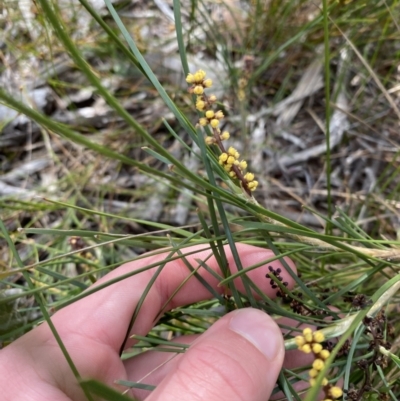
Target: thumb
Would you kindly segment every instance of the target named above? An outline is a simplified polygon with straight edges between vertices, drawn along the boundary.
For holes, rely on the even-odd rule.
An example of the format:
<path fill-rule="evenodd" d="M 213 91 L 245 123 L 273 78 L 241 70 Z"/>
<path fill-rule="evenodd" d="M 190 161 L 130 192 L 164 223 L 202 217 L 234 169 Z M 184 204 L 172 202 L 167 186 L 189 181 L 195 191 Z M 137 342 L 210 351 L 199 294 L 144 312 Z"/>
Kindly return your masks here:
<path fill-rule="evenodd" d="M 195 401 L 199 400 L 218 401 L 230 400 L 265 401 L 270 396 L 283 363 L 284 351 L 284 345 L 281 331 L 273 319 L 263 312 L 251 308 L 234 311 L 228 314 L 219 320 L 193 343 L 188 350 L 181 358 L 173 370 L 168 373 L 146 401 Z"/>

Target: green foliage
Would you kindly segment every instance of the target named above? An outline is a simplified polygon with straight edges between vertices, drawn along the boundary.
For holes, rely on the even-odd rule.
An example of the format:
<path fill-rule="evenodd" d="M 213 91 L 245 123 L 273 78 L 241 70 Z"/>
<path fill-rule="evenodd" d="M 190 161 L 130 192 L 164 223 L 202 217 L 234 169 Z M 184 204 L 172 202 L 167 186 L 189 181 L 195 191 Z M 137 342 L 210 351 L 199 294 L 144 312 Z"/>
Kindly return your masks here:
<path fill-rule="evenodd" d="M 76 149 L 93 160 L 76 172 L 71 168 L 57 181 L 55 194 L 39 188 L 42 197 L 26 200 L 11 196 L 0 199 L 2 245 L 9 250 L 0 270 L 2 295 L 0 299 L 0 340 L 7 344 L 31 329 L 41 318 L 52 324 L 47 310 L 67 305 L 105 287 L 86 290 L 93 282 L 125 261 L 141 259 L 144 251 L 170 252 L 164 263 L 180 257 L 185 264 L 186 247 L 197 244 L 213 251 L 224 274 L 220 283 L 230 288 L 232 296 L 228 301 L 215 292 L 215 299 L 167 312 L 147 338 L 139 338 L 135 351 L 164 346 L 161 333 L 167 331 L 172 335 L 201 333 L 222 314 L 215 311 L 222 305 L 224 311 L 251 305 L 274 315 L 287 317 L 321 327 L 327 338 L 339 338 L 323 371 L 335 383 L 343 377 L 345 390 L 352 384 L 367 400 L 379 399 L 379 394 L 386 394 L 394 400 L 400 397 L 398 382 L 399 358 L 382 346 L 368 348 L 377 335 L 368 330 L 367 318 L 375 318 L 381 309 L 387 311 L 383 339 L 389 341 L 400 333 L 395 311 L 398 300 L 400 245 L 393 220 L 398 217 L 399 167 L 399 142 L 393 142 L 379 176 L 367 193 L 336 196 L 333 181 L 336 155 L 331 148 L 330 125 L 339 92 L 345 92 L 351 99 L 351 111 L 345 111 L 352 122 L 364 128 L 368 134 L 348 132 L 339 147 L 358 139 L 374 144 L 383 131 L 397 126 L 400 113 L 391 91 L 398 83 L 397 68 L 400 57 L 396 44 L 400 38 L 399 19 L 399 2 L 324 1 L 322 11 L 312 2 L 304 0 L 294 1 L 247 2 L 248 22 L 243 21 L 232 6 L 220 6 L 228 19 L 217 22 L 211 18 L 212 11 L 204 1 L 173 1 L 176 39 L 182 66 L 181 79 L 189 72 L 188 55 L 201 51 L 221 61 L 226 74 L 228 113 L 240 134 L 237 140 L 247 142 L 247 120 L 258 103 L 275 104 L 292 92 L 300 73 L 311 60 L 320 56 L 319 47 L 323 46 L 325 93 L 321 97 L 326 145 L 323 164 L 328 206 L 323 211 L 307 204 L 303 208 L 324 224 L 317 229 L 263 206 L 269 202 L 257 201 L 259 193 L 249 196 L 218 163 L 218 150 L 206 145 L 204 132 L 196 126 L 194 99 L 179 87 L 164 82 L 150 66 L 145 57 L 146 48 L 134 34 L 127 19 L 123 17 L 124 3 L 117 10 L 113 2 L 105 0 L 109 12 L 102 16 L 84 0 L 79 2 L 92 18 L 91 32 L 100 39 L 94 43 L 75 36 L 70 17 L 55 1 L 38 0 L 38 21 L 45 34 L 40 37 L 40 46 L 47 47 L 50 61 L 57 52 L 65 53 L 78 72 L 83 86 L 90 85 L 123 123 L 104 139 L 78 124 L 64 124 L 35 109 L 4 88 L 0 88 L 0 102 L 38 124 L 44 143 L 61 142 L 72 152 Z M 284 300 L 271 300 L 246 278 L 236 247 L 237 241 L 273 249 L 275 256 L 265 263 L 288 256 L 296 262 L 302 277 L 293 276 L 298 287 L 292 294 L 276 280 Z M 190 212 L 197 218 L 195 223 L 180 227 L 164 222 L 142 219 L 126 210 L 113 213 L 104 211 L 103 198 L 109 194 L 128 198 L 133 202 L 149 197 L 158 185 L 169 185 L 168 206 L 176 206 L 176 198 L 183 193 L 189 194 Z M 143 85 L 134 90 L 151 93 L 154 101 L 161 99 L 172 118 L 144 124 L 123 106 L 122 96 L 109 89 L 88 52 L 102 58 L 115 57 L 115 70 L 131 74 Z M 113 172 L 128 168 L 145 176 L 145 185 L 137 190 L 121 190 L 114 182 L 89 184 L 97 166 L 108 163 Z M 188 155 L 201 164 L 194 172 L 154 135 L 152 130 L 156 124 L 164 129 L 166 137 L 175 139 Z M 80 382 L 88 394 L 99 395 L 108 400 L 128 399 L 96 381 Z M 279 386 L 289 400 L 300 398 L 292 388 L 303 372 L 281 371 Z M 37 51 L 29 40 L 17 44 L 6 37 L 7 45 L 23 58 Z M 223 248 L 228 243 L 239 271 L 233 275 L 229 270 Z M 74 84 L 54 79 L 49 81 L 60 96 Z M 246 55 L 255 60 L 252 68 L 244 72 L 237 65 Z M 369 370 L 374 372 L 372 380 L 357 363 L 365 352 Z M 339 67 L 341 52 L 351 52 L 351 60 L 341 72 Z M 246 291 L 240 294 L 232 282 L 235 277 L 242 277 Z M 360 306 L 350 303 L 358 293 L 371 300 Z M 78 374 L 54 328 L 56 338 L 77 378 Z M 316 385 L 306 395 L 306 401 L 316 400 L 319 389 Z M 365 230 L 358 221 L 365 216 L 374 223 Z M 293 335 L 286 337 L 286 349 L 294 349 L 295 345 Z M 53 153 L 53 164 L 63 170 L 63 162 Z M 132 318 L 133 323 L 146 296 L 145 292 Z M 347 353 L 342 352 L 347 340 L 353 338 Z M 70 238 L 79 238 L 82 245 L 74 246 Z M 132 157 L 130 149 L 139 150 L 140 157 Z M 302 308 L 305 313 L 295 312 L 292 303 Z M 74 275 L 69 274 L 65 266 L 73 266 Z M 253 297 L 251 289 L 258 292 L 260 300 Z M 384 124 L 381 120 L 381 112 L 388 116 Z M 18 153 L 9 153 L 10 160 L 18 157 Z M 376 363 L 382 355 L 386 358 L 383 364 Z M 351 71 L 353 79 L 352 87 L 347 76 Z M 0 128 L 7 126 L 7 121 L 0 121 Z M 320 313 L 332 318 L 325 322 Z M 134 388 L 139 383 L 123 383 Z M 339 204 L 347 195 L 350 201 Z M 200 267 L 208 269 L 206 261 Z"/>

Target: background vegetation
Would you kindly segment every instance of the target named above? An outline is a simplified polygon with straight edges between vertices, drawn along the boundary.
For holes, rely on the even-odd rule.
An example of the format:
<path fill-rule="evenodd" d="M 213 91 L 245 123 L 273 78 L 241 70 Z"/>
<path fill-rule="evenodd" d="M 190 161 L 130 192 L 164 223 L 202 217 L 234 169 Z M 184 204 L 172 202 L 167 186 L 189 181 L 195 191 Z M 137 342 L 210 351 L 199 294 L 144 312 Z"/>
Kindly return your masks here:
<path fill-rule="evenodd" d="M 310 1 L 306 0 L 252 1 L 104 1 L 90 1 L 8 0 L 0 6 L 0 122 L 1 126 L 0 225 L 0 339 L 5 346 L 42 321 L 47 312 L 78 299 L 89 285 L 122 262 L 133 260 L 149 250 L 184 248 L 195 243 L 209 244 L 223 263 L 222 243 L 244 242 L 273 249 L 277 256 L 290 255 L 301 274 L 293 294 L 282 288 L 283 297 L 277 301 L 251 299 L 234 291 L 232 299 L 217 299 L 175 310 L 164 316 L 149 337 L 139 342 L 134 352 L 149 348 L 165 337 L 201 331 L 230 308 L 254 305 L 270 313 L 323 327 L 328 337 L 341 336 L 328 363 L 336 367 L 329 376 L 333 383 L 342 378 L 350 400 L 396 400 L 400 397 L 398 347 L 398 263 L 400 259 L 399 224 L 399 176 L 400 10 L 398 1 Z M 230 143 L 240 151 L 258 177 L 259 186 L 252 199 L 217 165 L 218 150 L 204 146 L 204 133 L 194 126 L 198 118 L 184 79 L 188 71 L 206 70 L 226 116 L 223 127 L 231 132 Z M 288 400 L 299 399 L 292 384 L 307 376 L 308 366 L 294 371 L 284 370 L 278 383 Z M 351 318 L 340 324 L 332 306 Z M 292 332 L 287 335 L 287 349 L 294 347 Z M 307 392 L 307 400 L 316 399 L 316 389 Z M 331 314 L 330 324 L 322 318 Z"/>

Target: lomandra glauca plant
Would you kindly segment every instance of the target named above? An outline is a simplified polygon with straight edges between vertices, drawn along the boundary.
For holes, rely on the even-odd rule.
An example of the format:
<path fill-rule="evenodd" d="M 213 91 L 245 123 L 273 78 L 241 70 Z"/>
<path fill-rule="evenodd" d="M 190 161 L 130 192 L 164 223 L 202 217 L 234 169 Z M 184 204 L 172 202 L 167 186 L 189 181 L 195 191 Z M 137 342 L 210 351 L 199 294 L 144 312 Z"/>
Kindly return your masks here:
<path fill-rule="evenodd" d="M 366 311 L 351 315 L 325 329 L 314 331 L 310 328 L 304 328 L 302 335 L 295 336 L 294 341 L 299 351 L 314 355 L 314 360 L 308 373 L 308 379 L 311 389 L 306 400 L 315 400 L 321 387 L 324 394 L 323 401 L 333 401 L 343 397 L 343 391 L 340 386 L 332 384 L 328 379 L 330 366 L 344 342 L 358 326 L 364 316 L 363 324 L 367 321 L 374 321 L 373 317 L 380 309 L 384 301 L 393 294 L 399 286 L 398 278 L 394 278 L 392 283 L 393 287 L 388 286 L 385 292 L 376 292 L 375 303 L 367 316 Z M 206 72 L 201 69 L 194 73 L 189 73 L 186 78 L 186 82 L 190 85 L 188 92 L 196 96 L 195 107 L 201 115 L 198 121 L 198 125 L 205 128 L 206 135 L 205 142 L 208 146 L 216 146 L 219 150 L 218 161 L 233 182 L 238 183 L 254 204 L 259 205 L 252 195 L 258 184 L 254 174 L 246 171 L 248 165 L 246 161 L 240 158 L 239 152 L 233 147 L 226 148 L 223 142 L 229 139 L 230 135 L 228 131 L 221 131 L 220 124 L 224 116 L 223 112 L 215 108 L 217 99 L 215 95 L 207 95 L 205 91 L 212 87 L 212 80 L 206 77 Z M 363 367 L 366 378 L 362 387 L 358 390 L 346 390 L 345 398 L 357 401 L 361 400 L 364 392 L 370 389 L 369 369 L 375 369 L 383 364 L 387 356 L 392 355 L 389 351 L 390 345 L 385 341 L 381 330 L 378 334 L 374 333 L 369 350 L 374 349 L 375 355 L 369 360 L 365 359 L 357 365 Z M 313 311 L 300 301 L 295 299 L 280 289 L 277 294 L 290 301 L 290 306 L 295 313 L 318 314 L 317 310 Z M 292 238 L 329 249 L 334 247 L 320 240 L 293 235 Z M 337 337 L 344 333 L 345 334 L 335 349 L 333 353 L 323 344 L 326 338 Z M 389 261 L 393 254 L 389 251 L 373 250 L 373 256 L 387 257 Z M 279 225 L 281 224 L 264 216 L 260 219 Z M 293 340 L 288 340 L 286 344 L 288 349 L 293 346 Z M 351 249 L 358 252 L 360 248 L 350 245 Z M 273 283 L 273 288 L 277 288 L 277 283 Z M 385 392 L 381 393 L 385 397 Z"/>
<path fill-rule="evenodd" d="M 189 93 L 196 95 L 195 108 L 203 115 L 198 119 L 198 124 L 203 127 L 209 127 L 212 135 L 204 137 L 207 145 L 211 146 L 215 145 L 219 148 L 220 152 L 218 159 L 220 164 L 228 174 L 231 179 L 239 181 L 241 186 L 247 195 L 252 196 L 252 192 L 257 188 L 258 184 L 253 173 L 246 171 L 248 165 L 245 160 L 240 160 L 240 154 L 234 147 L 225 148 L 223 142 L 229 139 L 230 135 L 228 131 L 221 131 L 220 127 L 220 123 L 224 116 L 222 110 L 215 110 L 215 106 L 217 99 L 215 95 L 207 95 L 205 90 L 212 87 L 212 80 L 206 77 L 206 71 L 199 70 L 194 73 L 189 73 L 186 78 L 186 82 L 190 84 Z M 317 377 L 325 367 L 325 361 L 330 357 L 330 351 L 323 348 L 322 342 L 326 339 L 323 332 L 319 331 L 312 332 L 311 328 L 306 328 L 301 336 L 295 336 L 295 342 L 299 350 L 307 354 L 314 353 L 315 359 L 309 372 L 309 382 L 311 386 L 315 386 Z M 324 401 L 332 401 L 340 398 L 343 394 L 342 389 L 329 383 L 327 377 L 323 376 L 321 380 L 321 384 L 325 395 Z M 272 284 L 275 288 L 276 284 Z"/>
<path fill-rule="evenodd" d="M 303 376 L 296 374 L 295 380 L 309 381 L 311 385 L 305 397 L 305 401 L 316 401 L 322 388 L 325 400 L 333 400 L 342 393 L 334 374 L 343 377 L 343 387 L 349 400 L 361 401 L 366 394 L 379 391 L 380 400 L 397 400 L 396 395 L 390 394 L 390 384 L 397 385 L 399 371 L 394 365 L 400 366 L 400 359 L 391 353 L 386 338 L 387 325 L 379 323 L 378 313 L 384 308 L 398 307 L 390 300 L 400 288 L 400 277 L 397 273 L 400 259 L 399 242 L 395 240 L 374 240 L 346 214 L 340 214 L 341 219 L 319 216 L 335 229 L 336 235 L 326 235 L 267 210 L 258 204 L 253 195 L 258 183 L 255 176 L 247 170 L 247 164 L 235 149 L 226 145 L 230 134 L 220 128 L 224 115 L 217 107 L 217 98 L 206 93 L 213 85 L 202 70 L 187 75 L 189 90 L 196 99 L 196 109 L 201 115 L 197 123 L 204 130 L 208 153 L 204 153 L 204 142 L 198 138 L 207 173 L 218 170 L 218 175 L 229 184 L 229 190 L 214 187 L 214 178 L 195 174 L 169 152 L 126 111 L 115 96 L 106 89 L 75 43 L 57 8 L 48 0 L 38 0 L 41 10 L 64 48 L 68 51 L 76 66 L 121 119 L 146 143 L 160 161 L 174 167 L 168 172 L 124 155 L 121 150 L 115 151 L 79 133 L 72 127 L 57 123 L 50 118 L 23 104 L 0 88 L 0 101 L 26 115 L 48 130 L 109 159 L 119 161 L 162 180 L 170 180 L 179 191 L 181 185 L 209 200 L 211 221 L 215 233 L 194 233 L 179 227 L 179 235 L 172 234 L 166 242 L 164 236 L 150 237 L 152 249 L 164 248 L 172 243 L 179 249 L 192 242 L 210 243 L 211 247 L 227 240 L 234 249 L 234 241 L 248 241 L 254 244 L 265 244 L 274 251 L 276 258 L 294 255 L 302 271 L 304 281 L 296 278 L 299 291 L 293 294 L 279 280 L 279 271 L 269 273 L 273 288 L 279 288 L 287 308 L 266 299 L 265 304 L 255 305 L 282 317 L 282 312 L 290 312 L 299 322 L 317 326 L 318 335 L 308 330 L 296 339 L 296 333 L 290 333 L 284 343 L 287 350 L 299 349 L 313 356 L 311 364 Z M 123 42 L 86 1 L 81 0 L 82 4 L 96 20 L 112 41 L 153 86 L 180 123 L 193 140 L 198 139 L 196 131 L 168 95 L 140 52 L 110 1 L 105 2 L 128 46 Z M 231 221 L 211 208 L 217 205 L 220 212 L 223 202 L 236 206 L 246 213 L 246 218 L 233 221 L 238 226 L 242 225 L 246 230 L 229 231 Z M 366 291 L 371 303 L 350 311 L 342 304 L 342 297 L 349 291 L 359 292 Z M 186 51 L 179 12 L 180 2 L 174 0 L 175 24 L 183 68 L 187 71 Z M 332 305 L 337 305 L 343 318 L 336 316 L 333 322 L 324 321 L 319 313 Z M 355 356 L 359 357 L 360 350 L 369 350 L 369 356 L 360 365 L 362 369 L 351 378 Z M 282 387 L 288 399 L 300 399 L 291 387 L 292 381 L 282 374 Z M 389 385 L 381 368 L 391 358 L 392 380 Z M 348 340 L 352 341 L 349 358 L 336 358 Z M 133 243 L 140 248 L 147 249 L 150 240 L 135 237 Z M 232 284 L 232 275 L 226 266 L 227 273 L 220 285 Z M 323 290 L 331 290 L 335 284 L 338 288 L 339 295 L 331 293 L 324 298 Z M 217 230 L 222 221 L 226 233 L 218 235 Z M 111 217 L 116 221 L 131 220 L 121 215 Z M 339 338 L 329 350 L 327 341 L 332 338 Z M 97 216 L 97 210 L 84 210 L 87 214 Z M 165 231 L 175 233 L 169 225 L 162 225 Z M 317 19 L 306 28 L 315 30 Z M 250 78 L 257 79 L 265 66 Z M 385 385 L 388 390 L 386 399 L 381 390 Z M 224 258 L 215 249 L 223 267 Z M 380 199 L 384 208 L 386 192 Z M 324 61 L 329 65 L 331 58 L 327 56 Z M 202 223 L 205 232 L 208 222 Z M 244 302 L 239 296 L 233 300 Z M 238 93 L 238 97 L 243 100 L 243 93 Z M 72 206 L 58 203 L 63 208 Z M 65 232 L 60 232 L 60 237 L 65 238 Z M 304 38 L 305 31 L 297 38 Z M 326 96 L 326 105 L 331 100 Z M 335 371 L 331 366 L 335 361 Z M 310 286 L 315 283 L 314 291 Z M 174 135 L 179 136 L 169 127 Z"/>
<path fill-rule="evenodd" d="M 310 328 L 305 328 L 302 334 L 286 341 L 286 349 L 296 348 L 306 354 L 312 354 L 314 359 L 308 373 L 308 378 L 310 389 L 305 400 L 316 400 L 321 388 L 324 395 L 323 401 L 333 401 L 343 397 L 343 391 L 341 387 L 330 382 L 329 375 L 330 366 L 341 348 L 363 320 L 373 321 L 373 316 L 377 314 L 385 300 L 393 294 L 400 285 L 398 279 L 394 278 L 391 284 L 381 291 L 375 293 L 374 305 L 368 310 L 355 313 L 333 323 L 328 327 L 314 331 Z M 254 174 L 246 171 L 248 166 L 247 162 L 240 158 L 239 152 L 233 147 L 226 148 L 224 142 L 230 138 L 229 132 L 220 130 L 221 121 L 224 117 L 224 113 L 216 108 L 217 99 L 215 95 L 208 95 L 205 91 L 212 87 L 212 80 L 206 77 L 206 71 L 200 70 L 187 74 L 186 81 L 190 86 L 188 91 L 195 96 L 195 106 L 200 115 L 198 126 L 204 127 L 206 145 L 218 147 L 218 162 L 232 180 L 239 185 L 253 204 L 258 205 L 252 194 L 259 184 Z M 318 315 L 321 310 L 314 309 L 301 300 L 301 294 L 296 298 L 286 291 L 284 291 L 285 283 L 281 283 L 278 293 L 287 302 L 294 313 L 305 316 Z M 388 355 L 388 349 L 383 346 L 384 342 L 377 342 L 375 336 L 373 342 L 377 344 L 374 348 L 376 354 L 384 354 L 370 359 L 372 364 Z M 306 238 L 296 235 L 292 236 L 298 240 L 329 248 L 333 246 L 318 239 Z M 337 337 L 344 334 L 331 352 L 324 343 L 326 339 Z M 278 272 L 271 272 L 276 277 L 271 282 L 272 288 L 276 288 L 281 278 Z M 361 389 L 356 397 L 347 392 L 346 397 L 359 401 L 364 389 Z M 262 216 L 261 220 L 272 222 L 278 226 L 283 224 Z M 352 250 L 359 250 L 359 248 L 352 246 Z"/>

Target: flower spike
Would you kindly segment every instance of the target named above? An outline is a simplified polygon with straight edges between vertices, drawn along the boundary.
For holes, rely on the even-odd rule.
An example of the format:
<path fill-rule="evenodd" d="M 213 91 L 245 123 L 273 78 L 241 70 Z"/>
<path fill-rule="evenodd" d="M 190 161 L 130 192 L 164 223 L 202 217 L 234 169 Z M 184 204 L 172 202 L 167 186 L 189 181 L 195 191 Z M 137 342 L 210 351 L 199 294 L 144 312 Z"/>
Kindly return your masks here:
<path fill-rule="evenodd" d="M 299 350 L 308 354 L 313 352 L 315 359 L 309 372 L 309 382 L 311 386 L 315 385 L 317 377 L 324 368 L 326 359 L 328 359 L 330 355 L 330 351 L 323 348 L 322 342 L 326 339 L 324 335 L 321 331 L 314 331 L 310 328 L 304 328 L 302 335 L 295 336 L 295 342 Z M 325 397 L 324 401 L 332 401 L 342 396 L 343 392 L 340 387 L 331 385 L 326 377 L 323 377 L 322 382 L 323 389 L 325 393 Z"/>
<path fill-rule="evenodd" d="M 219 127 L 222 119 L 224 118 L 224 114 L 222 110 L 213 111 L 212 107 L 216 103 L 217 99 L 215 95 L 206 96 L 205 89 L 211 88 L 213 83 L 211 79 L 206 77 L 206 71 L 199 70 L 194 73 L 189 73 L 186 78 L 186 82 L 191 85 L 189 88 L 189 93 L 197 95 L 195 107 L 202 115 L 199 119 L 198 124 L 204 127 L 209 126 L 213 135 L 206 137 L 205 142 L 209 146 L 214 145 L 218 146 L 221 152 L 219 159 L 219 163 L 232 179 L 237 179 L 241 184 L 245 192 L 249 195 L 256 190 L 258 183 L 255 179 L 255 174 L 248 172 L 244 172 L 247 168 L 247 162 L 244 160 L 239 161 L 239 153 L 231 146 L 227 151 L 222 142 L 229 139 L 230 135 L 228 131 L 221 132 Z"/>

